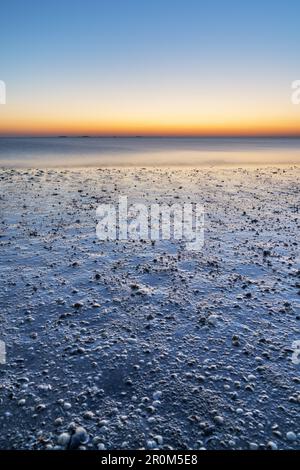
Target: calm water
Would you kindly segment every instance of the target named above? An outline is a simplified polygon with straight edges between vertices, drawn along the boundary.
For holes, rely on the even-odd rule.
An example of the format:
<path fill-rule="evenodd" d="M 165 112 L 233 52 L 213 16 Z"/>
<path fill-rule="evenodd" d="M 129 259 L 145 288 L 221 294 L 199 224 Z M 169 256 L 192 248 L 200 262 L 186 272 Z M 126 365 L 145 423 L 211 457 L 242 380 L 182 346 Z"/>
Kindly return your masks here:
<path fill-rule="evenodd" d="M 142 138 L 0 138 L 0 167 L 29 167 L 110 166 L 114 167 L 121 166 L 189 166 L 263 164 L 300 164 L 300 139 L 276 138 Z"/>

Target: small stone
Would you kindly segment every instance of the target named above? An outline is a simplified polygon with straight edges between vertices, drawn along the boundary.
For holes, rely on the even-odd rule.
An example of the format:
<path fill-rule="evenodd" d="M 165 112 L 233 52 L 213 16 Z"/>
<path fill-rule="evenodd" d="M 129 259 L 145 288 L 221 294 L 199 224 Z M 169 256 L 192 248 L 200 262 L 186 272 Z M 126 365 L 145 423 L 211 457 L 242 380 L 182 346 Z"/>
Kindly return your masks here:
<path fill-rule="evenodd" d="M 152 449 L 156 447 L 157 444 L 156 443 L 154 440 L 147 440 L 147 447 L 148 449 Z"/>
<path fill-rule="evenodd" d="M 60 417 L 56 419 L 55 420 L 54 422 L 55 426 L 59 426 L 63 424 L 63 418 Z"/>
<path fill-rule="evenodd" d="M 201 375 L 197 375 L 196 378 L 198 382 L 204 382 L 205 380 L 205 376 Z"/>
<path fill-rule="evenodd" d="M 267 444 L 267 448 L 271 450 L 278 450 L 278 448 L 277 444 L 272 441 L 269 441 Z"/>
<path fill-rule="evenodd" d="M 59 445 L 65 447 L 69 444 L 70 438 L 71 437 L 69 433 L 64 432 L 58 436 L 58 440 L 57 441 Z"/>
<path fill-rule="evenodd" d="M 73 421 L 71 422 L 70 422 L 68 426 L 68 430 L 73 433 L 75 432 L 77 426 L 75 422 Z"/>
<path fill-rule="evenodd" d="M 219 425 L 225 424 L 224 423 L 224 418 L 222 416 L 218 416 L 218 415 L 214 417 L 214 421 Z"/>
<path fill-rule="evenodd" d="M 42 403 L 41 403 L 37 405 L 35 409 L 39 412 L 44 410 L 46 409 L 46 405 Z"/>
<path fill-rule="evenodd" d="M 156 411 L 155 407 L 153 406 L 149 406 L 146 408 L 148 412 L 154 414 Z"/>
<path fill-rule="evenodd" d="M 240 345 L 240 341 L 238 336 L 237 335 L 233 335 L 232 338 L 232 343 L 234 346 L 238 346 Z"/>
<path fill-rule="evenodd" d="M 18 401 L 18 405 L 20 406 L 24 406 L 26 404 L 26 400 L 25 399 L 21 399 Z"/>
<path fill-rule="evenodd" d="M 156 418 L 154 417 L 149 417 L 147 421 L 149 424 L 152 424 L 156 422 Z"/>
<path fill-rule="evenodd" d="M 290 431 L 286 433 L 286 437 L 288 441 L 293 442 L 296 440 L 297 440 L 297 436 L 296 435 L 293 431 Z"/>
<path fill-rule="evenodd" d="M 86 430 L 82 427 L 77 427 L 79 428 L 76 428 L 74 433 L 71 437 L 69 447 L 72 451 L 72 449 L 76 449 L 85 444 L 89 441 L 89 435 L 88 435 Z"/>
<path fill-rule="evenodd" d="M 210 315 L 207 320 L 207 323 L 214 326 L 216 325 L 219 317 L 218 316 L 213 314 L 214 315 Z"/>
<path fill-rule="evenodd" d="M 153 399 L 156 400 L 160 400 L 161 396 L 162 396 L 162 392 L 160 391 L 155 391 L 153 394 Z"/>
<path fill-rule="evenodd" d="M 107 426 L 109 424 L 109 420 L 103 419 L 99 421 L 99 425 L 102 426 Z M 127 420 L 127 417 L 126 418 Z"/>
<path fill-rule="evenodd" d="M 249 449 L 252 450 L 257 450 L 258 448 L 258 444 L 254 443 L 250 443 L 249 445 Z"/>

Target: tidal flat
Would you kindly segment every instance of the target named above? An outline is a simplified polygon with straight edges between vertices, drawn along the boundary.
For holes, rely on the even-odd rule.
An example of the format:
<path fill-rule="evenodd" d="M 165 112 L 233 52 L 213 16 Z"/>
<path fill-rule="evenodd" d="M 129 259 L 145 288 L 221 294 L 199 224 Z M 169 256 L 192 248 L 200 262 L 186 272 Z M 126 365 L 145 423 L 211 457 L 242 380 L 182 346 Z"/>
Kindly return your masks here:
<path fill-rule="evenodd" d="M 300 449 L 300 366 L 295 359 L 294 342 L 300 340 L 299 189 L 300 165 L 253 166 L 249 167 L 203 168 L 81 168 L 0 169 L 1 243 L 0 338 L 6 345 L 6 364 L 0 364 L 0 449 Z M 202 251 L 187 251 L 182 241 L 170 240 L 99 241 L 96 235 L 96 210 L 99 204 L 114 204 L 120 194 L 135 202 L 159 202 L 167 204 L 193 202 L 203 204 L 205 211 L 205 243 Z"/>

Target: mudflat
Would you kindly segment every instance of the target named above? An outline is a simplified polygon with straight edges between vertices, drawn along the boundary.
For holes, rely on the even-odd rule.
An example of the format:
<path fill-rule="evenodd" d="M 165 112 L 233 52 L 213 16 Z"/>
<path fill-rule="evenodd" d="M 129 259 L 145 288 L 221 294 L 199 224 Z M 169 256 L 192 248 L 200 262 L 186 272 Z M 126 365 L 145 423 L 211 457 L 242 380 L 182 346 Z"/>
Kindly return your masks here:
<path fill-rule="evenodd" d="M 148 168 L 4 169 L 0 170 L 1 238 L 0 340 L 6 344 L 6 362 L 0 365 L 0 448 L 5 449 L 52 449 L 75 448 L 102 449 L 214 449 L 299 448 L 299 366 L 295 346 L 300 339 L 299 192 L 300 167 L 296 165 L 253 166 L 249 167 L 221 168 Z M 96 209 L 100 203 L 115 204 L 120 193 L 133 202 L 169 204 L 191 202 L 203 204 L 205 211 L 205 243 L 202 251 L 187 251 L 182 240 L 100 241 L 96 235 Z"/>

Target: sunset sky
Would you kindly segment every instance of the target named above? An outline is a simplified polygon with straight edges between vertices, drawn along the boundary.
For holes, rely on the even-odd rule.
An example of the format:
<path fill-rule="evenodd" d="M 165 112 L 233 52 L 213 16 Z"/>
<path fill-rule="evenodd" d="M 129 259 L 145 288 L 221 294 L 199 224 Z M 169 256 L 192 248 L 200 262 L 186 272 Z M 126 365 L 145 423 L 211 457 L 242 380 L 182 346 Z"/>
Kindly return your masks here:
<path fill-rule="evenodd" d="M 0 135 L 197 135 L 241 135 L 300 134 L 300 106 L 291 105 L 291 83 L 300 77 L 300 1 L 249 1 L 153 0 L 147 2 L 139 0 L 68 0 L 37 1 L 11 0 L 0 4 L 0 80 L 5 81 L 7 89 L 7 105 L 0 105 Z"/>

